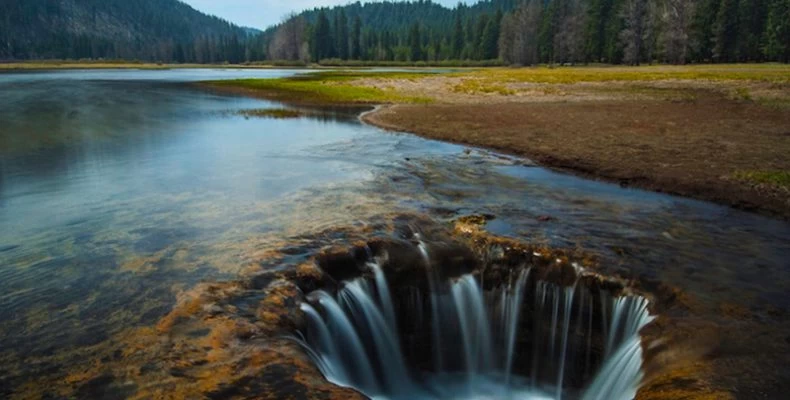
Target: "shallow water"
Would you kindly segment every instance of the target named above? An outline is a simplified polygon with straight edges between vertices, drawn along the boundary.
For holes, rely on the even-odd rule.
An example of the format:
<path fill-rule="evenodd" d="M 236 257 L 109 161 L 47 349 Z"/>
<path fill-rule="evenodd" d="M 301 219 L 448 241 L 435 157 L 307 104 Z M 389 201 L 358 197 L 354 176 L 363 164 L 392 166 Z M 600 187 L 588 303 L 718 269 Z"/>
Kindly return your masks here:
<path fill-rule="evenodd" d="M 282 107 L 269 101 L 213 94 L 184 83 L 206 79 L 285 76 L 296 71 L 202 70 L 169 70 L 161 71 L 70 71 L 0 74 L 0 335 L 0 394 L 38 374 L 57 374 L 62 351 L 104 343 L 125 327 L 153 324 L 172 307 L 176 293 L 202 280 L 229 279 L 239 273 L 245 263 L 287 239 L 347 225 L 364 225 L 374 216 L 400 212 L 420 212 L 441 219 L 472 213 L 495 214 L 488 230 L 564 247 L 579 247 L 600 252 L 609 272 L 660 279 L 694 292 L 713 305 L 726 299 L 759 313 L 765 305 L 787 311 L 790 280 L 790 224 L 711 204 L 594 182 L 531 166 L 527 161 L 402 134 L 389 133 L 359 123 L 356 110 L 313 110 L 313 117 L 279 120 L 241 117 L 239 109 Z"/>

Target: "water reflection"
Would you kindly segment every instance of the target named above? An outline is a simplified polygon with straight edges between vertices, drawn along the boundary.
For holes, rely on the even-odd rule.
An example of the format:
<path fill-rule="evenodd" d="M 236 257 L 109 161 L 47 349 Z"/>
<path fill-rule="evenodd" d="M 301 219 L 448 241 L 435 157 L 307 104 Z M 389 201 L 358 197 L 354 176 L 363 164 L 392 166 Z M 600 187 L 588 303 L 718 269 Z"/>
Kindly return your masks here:
<path fill-rule="evenodd" d="M 790 231 L 788 223 L 699 202 L 583 180 L 524 165 L 524 161 L 403 134 L 387 133 L 359 124 L 356 109 L 307 109 L 307 119 L 243 118 L 238 110 L 283 107 L 266 101 L 214 95 L 177 82 L 247 76 L 253 72 L 179 71 L 82 71 L 0 75 L 0 275 L 0 384 L 16 386 L 39 374 L 58 374 L 58 368 L 82 361 L 71 350 L 100 344 L 129 326 L 150 325 L 170 309 L 176 293 L 202 280 L 228 278 L 287 238 L 363 223 L 376 216 L 399 212 L 424 212 L 441 219 L 469 213 L 488 213 L 498 217 L 488 227 L 495 232 L 570 247 L 576 246 L 600 251 L 611 271 L 665 279 L 714 301 L 725 298 L 752 307 L 762 304 L 788 308 Z M 291 71 L 266 71 L 253 73 L 279 77 Z"/>

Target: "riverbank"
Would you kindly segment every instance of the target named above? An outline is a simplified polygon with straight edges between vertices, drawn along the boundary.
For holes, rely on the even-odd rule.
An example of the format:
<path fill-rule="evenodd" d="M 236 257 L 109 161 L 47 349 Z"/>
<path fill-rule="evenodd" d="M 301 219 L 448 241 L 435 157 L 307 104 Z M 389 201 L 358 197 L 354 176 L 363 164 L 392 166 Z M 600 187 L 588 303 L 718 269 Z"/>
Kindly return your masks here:
<path fill-rule="evenodd" d="M 299 104 L 386 104 L 363 118 L 365 122 L 387 129 L 410 132 L 430 138 L 478 146 L 528 157 L 546 166 L 639 188 L 691 197 L 790 219 L 790 93 L 790 67 L 782 65 L 717 65 L 677 67 L 620 67 L 491 69 L 440 74 L 370 73 L 358 72 L 329 73 L 267 81 L 256 80 L 213 82 L 212 87 Z"/>

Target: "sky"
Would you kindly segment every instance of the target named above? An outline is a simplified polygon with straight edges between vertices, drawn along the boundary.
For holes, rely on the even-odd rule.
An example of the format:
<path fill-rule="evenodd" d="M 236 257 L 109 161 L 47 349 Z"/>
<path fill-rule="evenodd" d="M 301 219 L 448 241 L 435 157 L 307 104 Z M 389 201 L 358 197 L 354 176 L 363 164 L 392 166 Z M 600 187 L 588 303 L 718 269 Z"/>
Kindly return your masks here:
<path fill-rule="evenodd" d="M 279 22 L 291 12 L 298 12 L 316 7 L 342 5 L 354 2 L 357 0 L 181 0 L 196 9 L 208 14 L 215 15 L 238 25 L 256 28 L 262 30 Z M 433 0 L 438 3 L 451 7 L 458 3 L 458 0 Z"/>

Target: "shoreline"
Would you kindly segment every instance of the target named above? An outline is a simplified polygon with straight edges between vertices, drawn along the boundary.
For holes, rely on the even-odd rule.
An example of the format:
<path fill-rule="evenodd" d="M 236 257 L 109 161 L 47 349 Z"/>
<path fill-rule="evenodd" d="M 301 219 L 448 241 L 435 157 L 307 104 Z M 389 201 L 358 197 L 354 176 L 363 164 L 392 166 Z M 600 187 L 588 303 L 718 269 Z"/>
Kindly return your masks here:
<path fill-rule="evenodd" d="M 632 188 L 713 203 L 738 210 L 756 213 L 767 217 L 785 220 L 790 220 L 790 206 L 780 204 L 764 206 L 753 200 L 754 197 L 743 191 L 732 192 L 733 188 L 725 187 L 684 185 L 676 182 L 668 182 L 643 176 L 628 177 L 608 173 L 602 169 L 592 167 L 583 160 L 568 158 L 546 153 L 536 149 L 505 147 L 488 144 L 483 141 L 474 141 L 455 138 L 433 132 L 428 128 L 417 128 L 387 121 L 386 115 L 406 105 L 400 104 L 382 104 L 369 111 L 362 113 L 359 118 L 362 122 L 387 131 L 410 133 L 424 138 L 462 145 L 472 146 L 528 159 L 538 166 L 587 179 L 617 184 L 625 188 Z"/>
<path fill-rule="evenodd" d="M 231 94 L 258 97 L 295 106 L 377 106 L 373 111 L 360 116 L 360 121 L 387 130 L 406 132 L 431 139 L 479 147 L 528 158 L 545 167 L 592 179 L 710 202 L 784 220 L 790 219 L 790 138 L 790 66 L 717 65 L 713 66 L 609 68 L 581 67 L 559 68 L 490 69 L 440 74 L 347 71 L 317 72 L 296 77 L 198 83 L 205 88 Z"/>

